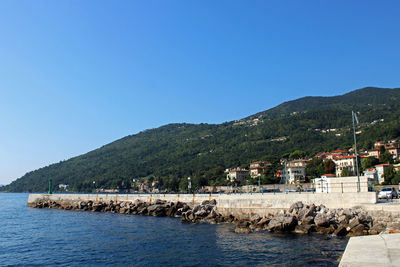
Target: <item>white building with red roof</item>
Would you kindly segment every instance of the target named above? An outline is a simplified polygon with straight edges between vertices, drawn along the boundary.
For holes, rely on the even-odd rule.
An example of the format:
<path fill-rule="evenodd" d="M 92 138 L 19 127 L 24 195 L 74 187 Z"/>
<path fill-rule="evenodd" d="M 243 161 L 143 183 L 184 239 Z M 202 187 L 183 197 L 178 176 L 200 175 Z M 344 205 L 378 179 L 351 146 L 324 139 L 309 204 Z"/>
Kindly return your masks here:
<path fill-rule="evenodd" d="M 250 175 L 252 178 L 256 178 L 257 177 L 266 171 L 267 167 L 271 165 L 272 164 L 266 161 L 257 161 L 259 162 L 254 162 L 250 163 Z"/>
<path fill-rule="evenodd" d="M 306 165 L 308 161 L 307 159 L 297 159 L 291 161 L 286 164 L 286 170 L 287 180 L 289 184 L 292 184 L 304 182 L 306 177 Z"/>
<path fill-rule="evenodd" d="M 349 156 L 344 156 L 332 158 L 336 166 L 336 176 L 340 177 L 342 173 L 342 171 L 346 168 L 351 172 L 355 174 L 356 172 L 356 156 L 354 155 L 347 155 Z"/>

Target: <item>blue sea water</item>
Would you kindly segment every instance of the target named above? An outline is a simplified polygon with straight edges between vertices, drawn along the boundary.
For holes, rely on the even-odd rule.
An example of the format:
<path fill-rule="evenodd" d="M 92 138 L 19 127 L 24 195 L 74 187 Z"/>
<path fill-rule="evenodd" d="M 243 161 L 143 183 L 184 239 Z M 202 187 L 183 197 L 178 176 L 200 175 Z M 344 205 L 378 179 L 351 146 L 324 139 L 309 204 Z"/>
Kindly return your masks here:
<path fill-rule="evenodd" d="M 26 206 L 28 194 L 15 194 L 1 193 L 0 198 L 0 266 L 103 266 L 107 265 L 118 266 L 271 266 L 336 266 L 338 257 L 343 253 L 348 239 L 329 237 L 316 234 L 308 235 L 276 234 L 265 232 L 257 232 L 249 234 L 237 234 L 233 232 L 234 227 L 230 224 L 209 225 L 205 224 L 182 224 L 180 219 L 106 213 L 30 208 Z"/>

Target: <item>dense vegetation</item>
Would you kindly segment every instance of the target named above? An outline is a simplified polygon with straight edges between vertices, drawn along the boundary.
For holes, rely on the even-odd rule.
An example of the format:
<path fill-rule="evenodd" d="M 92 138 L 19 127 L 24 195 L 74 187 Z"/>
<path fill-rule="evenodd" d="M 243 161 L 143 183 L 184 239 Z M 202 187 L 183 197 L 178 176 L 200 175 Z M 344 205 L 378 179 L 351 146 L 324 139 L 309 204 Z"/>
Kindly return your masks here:
<path fill-rule="evenodd" d="M 360 123 L 357 129 L 363 131 L 358 136 L 359 148 L 369 149 L 375 140 L 385 140 L 400 136 L 400 89 L 363 88 L 341 96 L 329 97 L 307 97 L 284 103 L 274 108 L 238 121 L 216 125 L 206 124 L 171 124 L 155 129 L 148 130 L 128 136 L 83 155 L 30 172 L 0 190 L 16 192 L 43 192 L 47 190 L 49 176 L 53 179 L 54 187 L 59 184 L 68 184 L 72 190 L 81 192 L 92 190 L 94 186 L 98 188 L 130 188 L 132 178 L 157 179 L 161 188 L 177 191 L 187 188 L 187 177 L 191 176 L 194 189 L 204 185 L 222 185 L 226 183 L 224 169 L 231 167 L 247 167 L 250 162 L 256 160 L 270 160 L 273 164 L 263 178 L 263 182 L 273 183 L 277 181 L 273 176 L 275 169 L 279 167 L 279 158 L 286 153 L 291 153 L 296 150 L 304 151 L 310 157 L 316 153 L 341 148 L 351 148 L 353 141 L 351 129 L 352 122 L 351 109 L 357 110 Z M 315 171 L 323 169 L 319 162 L 314 162 Z"/>

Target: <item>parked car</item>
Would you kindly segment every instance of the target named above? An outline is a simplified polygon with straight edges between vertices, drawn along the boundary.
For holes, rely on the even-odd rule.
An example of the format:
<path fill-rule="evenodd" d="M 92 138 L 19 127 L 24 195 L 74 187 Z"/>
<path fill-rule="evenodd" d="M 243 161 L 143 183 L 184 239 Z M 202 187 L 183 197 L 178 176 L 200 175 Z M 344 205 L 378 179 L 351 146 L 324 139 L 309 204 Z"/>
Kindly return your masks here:
<path fill-rule="evenodd" d="M 387 187 L 380 190 L 378 194 L 378 198 L 381 199 L 385 198 L 388 199 L 399 198 L 399 194 L 398 193 L 395 189 L 396 188 L 391 187 Z"/>

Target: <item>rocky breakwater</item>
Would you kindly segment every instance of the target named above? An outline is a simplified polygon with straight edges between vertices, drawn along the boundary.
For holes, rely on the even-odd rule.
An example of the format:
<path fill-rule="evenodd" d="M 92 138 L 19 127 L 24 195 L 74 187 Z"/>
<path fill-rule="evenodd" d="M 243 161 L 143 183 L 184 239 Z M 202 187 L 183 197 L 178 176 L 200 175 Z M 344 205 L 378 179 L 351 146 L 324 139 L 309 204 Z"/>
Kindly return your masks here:
<path fill-rule="evenodd" d="M 289 232 L 300 234 L 306 234 L 313 232 L 338 236 L 349 236 L 372 235 L 382 233 L 398 232 L 400 230 L 400 218 L 395 218 L 398 222 L 393 222 L 393 218 L 382 218 L 378 216 L 372 216 L 361 209 L 329 209 L 322 205 L 306 205 L 301 202 L 294 203 L 288 210 L 282 209 L 275 213 L 262 217 L 256 214 L 248 216 L 244 219 L 228 215 L 223 216 L 218 210 L 216 200 L 208 200 L 204 201 L 199 205 L 191 206 L 182 202 L 170 202 L 162 200 L 156 200 L 150 203 L 139 200 L 131 201 L 111 201 L 106 202 L 98 201 L 57 201 L 45 199 L 40 199 L 35 202 L 28 205 L 37 208 L 53 208 L 69 210 L 79 210 L 97 212 L 108 212 L 124 214 L 132 214 L 162 217 L 166 216 L 173 217 L 180 217 L 182 222 L 189 223 L 208 223 L 213 224 L 226 222 L 235 224 L 235 233 L 249 233 L 254 231 Z"/>
<path fill-rule="evenodd" d="M 111 200 L 106 202 L 100 201 L 57 201 L 45 199 L 40 199 L 35 202 L 29 204 L 30 207 L 39 208 L 52 208 L 68 210 L 77 210 L 97 212 L 107 212 L 124 214 L 143 215 L 162 217 L 182 217 L 182 222 L 203 222 L 216 223 L 220 215 L 216 213 L 216 200 L 207 201 L 209 200 L 203 201 L 201 205 L 197 205 L 192 208 L 187 204 L 182 202 L 170 202 L 158 199 L 151 203 L 139 200 L 131 201 L 113 201 Z"/>
<path fill-rule="evenodd" d="M 257 230 L 264 230 L 272 232 L 291 232 L 301 234 L 307 234 L 311 232 L 330 234 L 337 236 L 350 236 L 373 235 L 383 232 L 394 231 L 389 229 L 389 225 L 382 222 L 381 218 L 374 218 L 364 211 L 360 209 L 329 209 L 322 205 L 306 205 L 301 202 L 297 202 L 292 205 L 289 210 L 281 210 L 280 212 L 263 217 L 256 215 L 251 216 L 249 219 L 241 220 L 233 220 L 236 224 L 235 232 L 240 233 L 248 233 Z"/>

